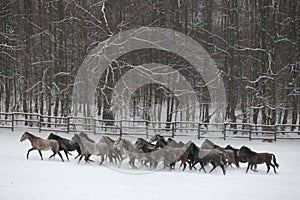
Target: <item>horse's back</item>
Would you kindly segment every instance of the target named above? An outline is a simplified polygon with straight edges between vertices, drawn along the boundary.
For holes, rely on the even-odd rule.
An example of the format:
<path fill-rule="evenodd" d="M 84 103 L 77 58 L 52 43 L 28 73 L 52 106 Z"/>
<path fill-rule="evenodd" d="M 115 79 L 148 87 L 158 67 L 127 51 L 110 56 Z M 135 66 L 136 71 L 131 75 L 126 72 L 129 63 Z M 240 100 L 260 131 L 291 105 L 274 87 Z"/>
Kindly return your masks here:
<path fill-rule="evenodd" d="M 110 150 L 109 145 L 103 142 L 99 142 L 98 144 L 97 142 L 97 147 L 100 151 L 101 154 L 107 154 L 109 151 Z"/>
<path fill-rule="evenodd" d="M 257 154 L 249 159 L 250 164 L 251 163 L 258 164 L 263 164 L 265 162 L 270 163 L 272 159 L 272 154 L 268 153 L 257 153 Z"/>
<path fill-rule="evenodd" d="M 57 141 L 53 139 L 49 139 L 37 138 L 33 143 L 33 147 L 39 150 L 41 150 L 46 151 L 51 149 L 57 151 L 58 151 L 59 147 L 59 145 L 58 141 Z"/>

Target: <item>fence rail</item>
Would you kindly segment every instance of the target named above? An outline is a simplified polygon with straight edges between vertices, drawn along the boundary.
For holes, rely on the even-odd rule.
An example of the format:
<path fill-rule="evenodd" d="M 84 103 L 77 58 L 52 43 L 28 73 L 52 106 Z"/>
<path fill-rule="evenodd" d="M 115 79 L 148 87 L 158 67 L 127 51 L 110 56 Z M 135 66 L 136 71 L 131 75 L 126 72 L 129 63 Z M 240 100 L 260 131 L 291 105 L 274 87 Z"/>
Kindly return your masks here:
<path fill-rule="evenodd" d="M 45 131 L 65 132 L 66 133 L 83 132 L 97 134 L 117 135 L 121 137 L 125 135 L 136 136 L 145 136 L 147 139 L 151 134 L 155 134 L 158 132 L 163 135 L 170 137 L 181 136 L 197 136 L 198 139 L 203 138 L 222 138 L 224 139 L 233 137 L 235 138 L 262 139 L 274 140 L 281 139 L 300 139 L 300 124 L 286 124 L 264 125 L 245 123 L 212 123 L 192 122 L 182 121 L 164 122 L 141 120 L 118 120 L 114 121 L 110 120 L 104 120 L 92 118 L 78 117 L 71 116 L 69 117 L 64 117 L 48 116 L 31 113 L 25 113 L 15 112 L 13 113 L 0 113 L 0 128 L 8 128 L 13 131 L 17 128 L 21 128 L 28 127 L 36 129 L 40 132 Z"/>

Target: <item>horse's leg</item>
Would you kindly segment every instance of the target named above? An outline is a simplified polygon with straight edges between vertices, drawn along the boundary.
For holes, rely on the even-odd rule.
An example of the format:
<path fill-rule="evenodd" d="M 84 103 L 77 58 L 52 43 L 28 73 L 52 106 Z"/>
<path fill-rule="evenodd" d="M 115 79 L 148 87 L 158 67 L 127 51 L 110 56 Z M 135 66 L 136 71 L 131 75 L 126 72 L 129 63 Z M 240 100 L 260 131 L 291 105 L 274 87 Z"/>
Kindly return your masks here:
<path fill-rule="evenodd" d="M 236 162 L 234 162 L 237 168 L 240 168 L 238 159 L 237 159 L 235 155 L 234 160 Z"/>
<path fill-rule="evenodd" d="M 63 158 L 60 152 L 58 150 L 57 153 L 60 157 L 62 161 L 63 162 L 64 162 Z"/>
<path fill-rule="evenodd" d="M 27 159 L 29 159 L 29 155 L 30 151 L 35 150 L 36 149 L 32 148 L 28 150 L 27 155 Z"/>
<path fill-rule="evenodd" d="M 274 169 L 274 173 L 277 174 L 276 169 L 274 164 L 270 163 L 270 164 L 273 168 Z"/>
<path fill-rule="evenodd" d="M 175 170 L 176 161 L 174 161 L 170 163 L 170 170 L 174 169 Z"/>
<path fill-rule="evenodd" d="M 85 158 L 85 162 L 88 163 L 89 163 L 90 160 L 89 159 L 90 155 L 89 154 L 84 156 Z"/>
<path fill-rule="evenodd" d="M 53 153 L 49 158 L 49 160 L 56 155 L 56 152 L 52 150 L 53 152 Z"/>
<path fill-rule="evenodd" d="M 153 169 L 156 169 L 158 164 L 158 162 L 157 161 L 153 161 Z"/>
<path fill-rule="evenodd" d="M 210 174 L 217 166 L 214 162 L 213 165 L 212 163 L 213 167 L 209 172 Z"/>
<path fill-rule="evenodd" d="M 105 158 L 104 159 L 104 155 L 101 155 L 101 163 L 100 161 L 99 165 L 103 165 L 101 164 L 103 163 Z"/>
<path fill-rule="evenodd" d="M 81 155 L 79 154 L 74 158 L 76 159 Z"/>
<path fill-rule="evenodd" d="M 193 167 L 196 171 L 196 169 L 195 165 L 199 162 L 198 161 L 194 161 L 192 164 L 192 169 Z M 201 169 L 200 167 L 199 172 Z M 201 164 L 200 163 L 200 165 L 201 165 Z"/>
<path fill-rule="evenodd" d="M 74 158 L 76 159 L 81 156 L 81 153 L 77 153 L 79 154 Z"/>
<path fill-rule="evenodd" d="M 257 168 L 257 164 L 252 164 L 251 166 L 251 170 L 255 172 L 258 172 Z M 253 168 L 254 166 L 254 170 Z"/>
<path fill-rule="evenodd" d="M 247 174 L 250 167 L 250 165 L 249 162 L 247 168 L 246 172 Z"/>
<path fill-rule="evenodd" d="M 150 161 L 145 160 L 144 163 L 144 167 L 145 165 L 148 169 L 150 167 L 146 164 Z"/>
<path fill-rule="evenodd" d="M 64 150 L 64 152 L 66 156 L 68 161 L 69 161 L 68 155 L 68 151 Z"/>
<path fill-rule="evenodd" d="M 127 156 L 125 156 L 123 160 L 122 158 L 119 163 L 118 168 L 120 168 L 123 161 L 124 160 L 125 160 Z"/>
<path fill-rule="evenodd" d="M 225 168 L 223 164 L 221 164 L 220 167 L 222 168 L 224 176 L 226 173 L 226 172 Z"/>
<path fill-rule="evenodd" d="M 137 169 L 137 167 L 135 165 L 135 158 L 133 158 L 132 161 L 132 167 L 133 169 Z"/>
<path fill-rule="evenodd" d="M 203 170 L 206 174 L 206 171 L 204 167 L 204 164 L 201 162 L 199 162 L 201 167 L 200 167 L 199 171 L 201 171 L 202 168 Z"/>
<path fill-rule="evenodd" d="M 40 155 L 42 161 L 43 159 L 42 154 L 40 149 L 39 151 L 38 149 L 38 151 Z"/>
<path fill-rule="evenodd" d="M 82 158 L 85 156 L 81 155 L 80 156 L 78 163 L 79 164 L 82 159 Z"/>
<path fill-rule="evenodd" d="M 183 161 L 183 172 L 185 170 L 187 165 L 185 161 Z"/>
<path fill-rule="evenodd" d="M 77 159 L 81 154 L 81 149 L 78 147 L 79 148 L 76 148 L 77 153 L 78 151 L 78 155 L 74 158 Z"/>
<path fill-rule="evenodd" d="M 267 162 L 266 164 L 267 168 L 267 174 L 270 170 L 270 166 Z"/>
<path fill-rule="evenodd" d="M 134 169 L 134 165 L 132 159 L 133 158 L 129 158 L 129 164 L 132 168 L 133 169 Z"/>
<path fill-rule="evenodd" d="M 94 162 L 94 160 L 89 159 L 91 155 L 92 154 L 87 154 L 89 155 L 85 155 L 85 160 L 87 163 L 90 162 Z"/>

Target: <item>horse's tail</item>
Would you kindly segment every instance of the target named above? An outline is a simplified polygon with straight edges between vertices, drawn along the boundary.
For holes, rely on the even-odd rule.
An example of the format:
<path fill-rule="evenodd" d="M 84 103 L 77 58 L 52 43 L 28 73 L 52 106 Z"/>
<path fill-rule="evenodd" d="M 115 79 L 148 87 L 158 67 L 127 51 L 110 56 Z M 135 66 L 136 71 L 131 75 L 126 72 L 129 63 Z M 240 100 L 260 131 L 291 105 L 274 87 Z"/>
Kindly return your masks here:
<path fill-rule="evenodd" d="M 279 168 L 279 164 L 276 162 L 276 158 L 274 154 L 272 154 L 273 158 L 274 165 L 278 168 Z"/>
<path fill-rule="evenodd" d="M 224 154 L 225 153 L 220 153 L 220 164 L 225 166 L 226 164 L 226 158 Z"/>

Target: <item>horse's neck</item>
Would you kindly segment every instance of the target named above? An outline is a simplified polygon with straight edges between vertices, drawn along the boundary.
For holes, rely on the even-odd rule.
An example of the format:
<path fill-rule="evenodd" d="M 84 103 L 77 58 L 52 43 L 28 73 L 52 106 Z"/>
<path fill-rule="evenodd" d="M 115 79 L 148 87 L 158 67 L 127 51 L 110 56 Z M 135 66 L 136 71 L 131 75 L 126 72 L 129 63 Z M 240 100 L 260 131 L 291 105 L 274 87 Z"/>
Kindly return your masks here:
<path fill-rule="evenodd" d="M 89 144 L 94 144 L 94 142 L 93 142 L 88 139 L 84 137 L 81 137 L 81 142 Z"/>
<path fill-rule="evenodd" d="M 162 137 L 160 140 L 164 145 L 167 145 L 167 141 Z"/>
<path fill-rule="evenodd" d="M 251 156 L 255 156 L 257 153 L 251 150 L 250 153 Z"/>
<path fill-rule="evenodd" d="M 27 134 L 28 137 L 27 137 L 30 142 L 31 142 L 32 146 L 34 146 L 36 142 L 37 139 L 42 139 L 38 137 L 31 134 Z"/>
<path fill-rule="evenodd" d="M 78 141 L 77 139 L 77 142 L 81 150 L 82 150 L 86 149 L 86 145 L 84 144 L 82 140 L 83 138 L 80 137 Z"/>
<path fill-rule="evenodd" d="M 126 148 L 128 151 L 132 151 L 135 150 L 135 145 L 133 144 L 129 141 L 125 140 L 124 142 L 126 143 Z"/>

